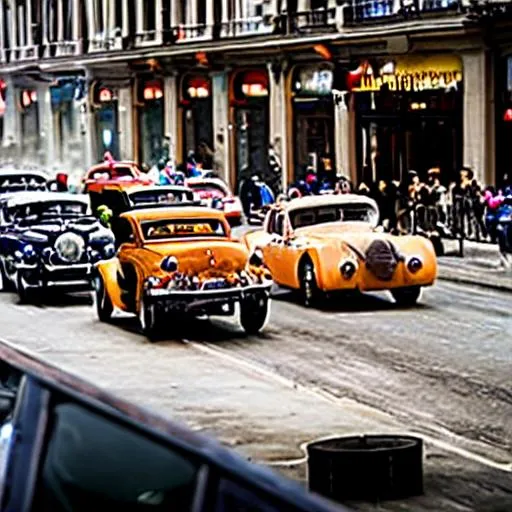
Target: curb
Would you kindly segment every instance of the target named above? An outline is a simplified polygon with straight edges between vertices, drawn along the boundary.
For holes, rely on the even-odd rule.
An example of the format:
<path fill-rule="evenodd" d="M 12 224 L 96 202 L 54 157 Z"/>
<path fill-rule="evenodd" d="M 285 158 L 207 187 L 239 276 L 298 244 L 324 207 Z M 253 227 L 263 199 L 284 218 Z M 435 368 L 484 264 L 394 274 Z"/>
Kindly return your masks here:
<path fill-rule="evenodd" d="M 441 269 L 436 279 L 443 281 L 452 282 L 460 284 L 475 286 L 487 289 L 493 290 L 497 290 L 503 292 L 512 293 L 512 283 L 506 284 L 496 283 L 485 279 L 481 279 L 469 276 L 453 274 L 451 273 L 444 273 Z"/>

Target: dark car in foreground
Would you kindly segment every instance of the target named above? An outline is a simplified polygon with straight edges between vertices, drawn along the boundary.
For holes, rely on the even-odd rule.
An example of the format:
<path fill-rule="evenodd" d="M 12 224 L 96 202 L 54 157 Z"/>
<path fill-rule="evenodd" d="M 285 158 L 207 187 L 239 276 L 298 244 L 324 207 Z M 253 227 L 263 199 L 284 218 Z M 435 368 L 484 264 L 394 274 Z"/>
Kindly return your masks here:
<path fill-rule="evenodd" d="M 125 401 L 74 376 L 15 346 L 0 341 L 0 511 L 35 512 L 146 511 L 162 512 L 174 510 L 182 512 L 223 511 L 286 512 L 331 512 L 347 510 L 307 492 L 300 484 L 285 479 L 270 470 L 251 463 L 213 440 Z"/>
<path fill-rule="evenodd" d="M 38 292 L 59 288 L 69 291 L 77 291 L 90 288 L 90 277 L 93 264 L 103 259 L 108 259 L 115 254 L 114 237 L 111 231 L 102 226 L 98 220 L 90 214 L 88 196 L 54 192 L 26 192 L 12 194 L 0 200 L 0 288 L 14 286 L 18 293 L 21 302 L 30 302 L 38 299 Z"/>

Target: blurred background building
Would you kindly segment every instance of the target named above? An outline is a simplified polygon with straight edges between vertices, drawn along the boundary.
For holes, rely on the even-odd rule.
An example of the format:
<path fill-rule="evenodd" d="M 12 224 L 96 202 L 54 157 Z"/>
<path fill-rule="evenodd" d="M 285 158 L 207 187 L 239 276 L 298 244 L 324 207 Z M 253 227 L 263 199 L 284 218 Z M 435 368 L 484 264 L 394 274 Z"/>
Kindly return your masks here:
<path fill-rule="evenodd" d="M 470 166 L 484 183 L 492 184 L 512 167 L 512 59 L 511 2 L 476 2 L 461 0 L 145 0 L 0 0 L 0 159 L 13 158 L 81 172 L 109 151 L 117 158 L 136 160 L 150 165 L 167 156 L 181 163 L 192 153 L 207 166 L 216 165 L 234 188 L 246 173 L 266 171 L 270 145 L 282 159 L 284 183 L 302 176 L 307 168 L 331 167 L 355 182 L 403 178 L 411 168 L 421 173 L 439 166 L 446 181 L 455 176 L 462 165 Z"/>

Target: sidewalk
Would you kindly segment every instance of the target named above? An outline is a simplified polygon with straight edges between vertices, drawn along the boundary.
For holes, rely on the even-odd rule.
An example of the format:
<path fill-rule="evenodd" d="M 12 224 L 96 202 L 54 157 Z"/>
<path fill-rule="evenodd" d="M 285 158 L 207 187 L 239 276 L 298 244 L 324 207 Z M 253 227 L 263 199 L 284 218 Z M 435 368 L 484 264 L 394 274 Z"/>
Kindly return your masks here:
<path fill-rule="evenodd" d="M 512 268 L 508 270 L 502 267 L 500 253 L 497 245 L 484 243 L 480 243 L 469 241 L 464 241 L 464 257 L 459 257 L 459 242 L 455 240 L 444 240 L 445 249 L 446 255 L 438 258 L 439 266 L 439 279 L 449 281 L 465 284 L 474 285 L 506 291 L 512 291 Z"/>

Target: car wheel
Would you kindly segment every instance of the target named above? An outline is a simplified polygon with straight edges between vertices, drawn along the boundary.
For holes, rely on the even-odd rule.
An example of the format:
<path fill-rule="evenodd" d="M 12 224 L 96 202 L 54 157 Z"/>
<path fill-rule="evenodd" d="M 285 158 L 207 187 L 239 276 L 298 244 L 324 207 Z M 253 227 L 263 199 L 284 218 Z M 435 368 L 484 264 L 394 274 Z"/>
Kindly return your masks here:
<path fill-rule="evenodd" d="M 317 284 L 316 276 L 314 266 L 312 262 L 309 260 L 302 265 L 300 275 L 300 288 L 303 304 L 307 307 L 312 307 L 317 303 L 320 296 L 320 291 Z"/>
<path fill-rule="evenodd" d="M 261 297 L 259 298 L 253 298 L 244 300 L 240 304 L 240 322 L 242 327 L 247 334 L 252 335 L 259 333 L 266 323 L 269 312 L 269 299 L 266 297 Z"/>
<path fill-rule="evenodd" d="M 25 277 L 22 272 L 18 272 L 16 278 L 16 287 L 19 299 L 19 304 L 30 304 L 36 301 L 37 288 L 32 287 L 28 286 L 26 282 Z"/>
<path fill-rule="evenodd" d="M 144 297 L 142 297 L 140 302 L 139 309 L 139 322 L 142 334 L 143 334 L 147 337 L 149 341 L 155 341 L 157 334 L 157 317 L 154 305 L 147 303 Z"/>
<path fill-rule="evenodd" d="M 391 293 L 396 303 L 400 306 L 408 307 L 413 306 L 416 304 L 420 296 L 421 291 L 421 287 L 408 287 L 404 288 L 399 288 L 391 290 Z"/>
<path fill-rule="evenodd" d="M 95 277 L 94 284 L 95 291 L 94 296 L 98 318 L 102 322 L 110 322 L 113 312 L 113 305 L 111 300 L 106 290 L 102 277 L 99 275 Z"/>

